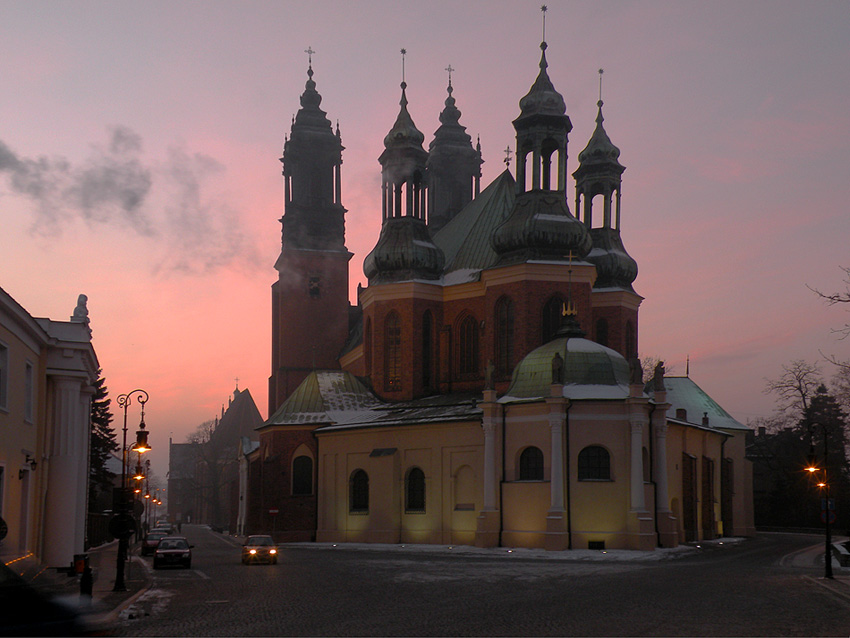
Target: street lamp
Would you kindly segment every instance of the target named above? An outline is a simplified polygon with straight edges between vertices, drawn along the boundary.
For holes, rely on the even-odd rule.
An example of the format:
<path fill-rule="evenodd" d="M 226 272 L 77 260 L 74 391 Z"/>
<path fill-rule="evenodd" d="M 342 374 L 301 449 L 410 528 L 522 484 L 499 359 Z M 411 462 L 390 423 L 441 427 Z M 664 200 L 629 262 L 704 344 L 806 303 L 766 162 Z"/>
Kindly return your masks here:
<path fill-rule="evenodd" d="M 117 396 L 117 405 L 123 409 L 122 471 L 120 493 L 117 516 L 113 518 L 114 525 L 113 534 L 118 537 L 119 543 L 116 570 L 116 577 L 113 591 L 126 591 L 124 573 L 125 564 L 129 550 L 129 538 L 135 526 L 133 517 L 128 513 L 128 496 L 127 481 L 128 467 L 127 426 L 128 408 L 134 396 L 141 406 L 141 414 L 140 429 L 137 433 L 137 440 L 133 448 L 140 453 L 150 449 L 147 443 L 147 434 L 144 421 L 144 409 L 149 397 L 148 393 L 141 389 L 136 389 L 128 393 Z"/>
<path fill-rule="evenodd" d="M 828 465 L 828 439 L 826 426 L 822 424 L 824 448 L 824 461 L 822 471 L 822 480 L 818 480 L 816 485 L 823 490 L 825 497 L 822 508 L 822 513 L 825 524 L 825 546 L 824 561 L 825 565 L 824 578 L 833 579 L 832 559 L 831 548 L 832 544 L 831 537 L 831 522 L 830 518 L 833 511 L 830 500 L 830 488 L 827 469 Z M 817 465 L 817 458 L 814 447 L 813 441 L 810 446 L 810 452 L 808 458 L 808 465 L 805 469 L 814 477 L 816 472 L 820 470 Z M 813 435 L 814 430 L 818 424 L 812 424 L 809 432 Z"/>

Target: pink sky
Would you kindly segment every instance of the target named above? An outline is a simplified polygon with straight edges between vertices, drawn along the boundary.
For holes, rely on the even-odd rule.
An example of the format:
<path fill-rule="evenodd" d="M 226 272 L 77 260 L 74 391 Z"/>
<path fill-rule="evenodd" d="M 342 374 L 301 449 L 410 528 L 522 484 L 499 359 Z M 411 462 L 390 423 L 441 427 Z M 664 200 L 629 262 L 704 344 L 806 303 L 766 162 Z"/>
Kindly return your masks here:
<path fill-rule="evenodd" d="M 296 2 L 34 2 L 7 0 L 0 5 L 0 215 L 2 219 L 0 285 L 33 315 L 67 320 L 80 292 L 88 295 L 94 342 L 112 398 L 141 386 L 150 393 L 147 415 L 154 468 L 165 477 L 168 436 L 181 443 L 196 426 L 218 414 L 236 383 L 250 390 L 265 418 L 270 364 L 270 290 L 281 239 L 282 185 L 278 158 L 305 83 L 308 45 L 323 107 L 340 126 L 344 143 L 343 186 L 352 287 L 365 282 L 361 264 L 380 232 L 378 155 L 398 111 L 401 47 L 406 47 L 409 110 L 430 143 L 443 105 L 449 63 L 462 124 L 482 141 L 485 186 L 504 169 L 502 148 L 515 145 L 511 121 L 537 73 L 541 27 L 539 3 L 474 1 Z M 622 227 L 625 246 L 639 264 L 640 354 L 662 357 L 681 375 L 689 353 L 691 377 L 741 422 L 771 413 L 773 400 L 762 393 L 765 377 L 778 376 L 782 364 L 798 357 L 816 361 L 819 351 L 850 359 L 850 346 L 830 332 L 849 320 L 843 308 L 827 307 L 805 286 L 843 290 L 841 266 L 850 265 L 846 186 L 850 167 L 850 8 L 843 2 L 722 1 L 700 2 L 587 0 L 549 3 L 546 26 L 550 78 L 564 96 L 574 127 L 569 144 L 571 172 L 595 125 L 599 67 L 604 68 L 605 125 L 625 164 Z M 574 205 L 572 179 L 566 197 Z M 136 405 L 128 421 L 137 427 Z"/>

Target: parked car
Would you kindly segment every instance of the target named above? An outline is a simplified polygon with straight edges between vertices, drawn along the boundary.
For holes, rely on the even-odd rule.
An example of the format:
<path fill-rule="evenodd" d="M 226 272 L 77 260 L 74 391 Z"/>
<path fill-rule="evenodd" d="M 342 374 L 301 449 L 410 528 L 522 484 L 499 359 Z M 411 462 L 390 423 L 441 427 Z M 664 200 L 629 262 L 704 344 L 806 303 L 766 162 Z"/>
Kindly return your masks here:
<path fill-rule="evenodd" d="M 169 534 L 164 530 L 160 530 L 154 529 L 146 535 L 141 544 L 141 549 L 140 551 L 142 556 L 153 554 L 158 545 L 159 541 Z"/>
<path fill-rule="evenodd" d="M 242 563 L 247 564 L 261 562 L 273 564 L 277 564 L 277 549 L 271 536 L 265 535 L 253 535 L 248 536 L 242 548 Z"/>
<path fill-rule="evenodd" d="M 153 568 L 158 569 L 164 566 L 182 566 L 186 568 L 190 568 L 192 555 L 191 550 L 192 546 L 190 545 L 185 537 L 173 536 L 166 536 L 161 538 L 154 552 L 153 563 Z"/>
<path fill-rule="evenodd" d="M 174 532 L 174 527 L 170 523 L 163 521 L 158 521 L 152 531 L 164 531 L 169 535 Z"/>

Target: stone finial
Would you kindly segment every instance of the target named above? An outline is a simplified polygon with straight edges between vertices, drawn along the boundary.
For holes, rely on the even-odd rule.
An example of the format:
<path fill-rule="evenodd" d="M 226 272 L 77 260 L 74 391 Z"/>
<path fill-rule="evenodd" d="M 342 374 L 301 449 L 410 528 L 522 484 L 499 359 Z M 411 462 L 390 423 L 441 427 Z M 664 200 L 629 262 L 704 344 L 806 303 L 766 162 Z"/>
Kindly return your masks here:
<path fill-rule="evenodd" d="M 492 360 L 488 360 L 488 363 L 485 369 L 485 390 L 494 390 L 493 376 L 495 369 L 495 367 Z"/>
<path fill-rule="evenodd" d="M 87 307 L 87 296 L 81 293 L 78 297 L 77 304 L 70 319 L 71 322 L 82 323 L 88 325 L 90 321 L 88 315 L 89 313 Z"/>
<path fill-rule="evenodd" d="M 633 357 L 629 359 L 630 379 L 630 384 L 635 385 L 643 385 L 643 370 L 639 357 Z"/>
<path fill-rule="evenodd" d="M 559 352 L 556 352 L 552 359 L 552 384 L 563 384 L 563 373 L 564 361 Z"/>
<path fill-rule="evenodd" d="M 663 361 L 659 361 L 655 367 L 654 371 L 653 380 L 653 387 L 655 391 L 664 391 L 666 390 L 663 379 L 665 374 L 665 370 Z"/>

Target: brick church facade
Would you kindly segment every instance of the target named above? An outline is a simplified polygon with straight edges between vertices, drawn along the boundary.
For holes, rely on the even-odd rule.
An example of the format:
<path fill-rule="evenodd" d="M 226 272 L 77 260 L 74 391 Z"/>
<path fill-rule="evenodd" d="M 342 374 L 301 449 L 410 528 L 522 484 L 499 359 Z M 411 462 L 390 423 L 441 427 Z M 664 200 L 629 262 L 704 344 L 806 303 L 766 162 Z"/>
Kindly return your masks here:
<path fill-rule="evenodd" d="M 603 124 L 601 99 L 592 137 L 577 158 L 575 216 L 566 201 L 568 137 L 572 127 L 563 98 L 549 79 L 545 41 L 537 74 L 516 118 L 515 173 L 507 169 L 481 190 L 481 151 L 461 125 L 450 79 L 440 125 L 428 147 L 407 110 L 406 82 L 402 82 L 399 114 L 386 136 L 381 157 L 381 232 L 363 267 L 368 283 L 353 306 L 348 301 L 349 276 L 341 186 L 342 141 L 323 111 L 311 68 L 283 153 L 284 201 L 282 248 L 272 289 L 272 368 L 269 384 L 269 417 L 259 429 L 259 447 L 246 453 L 247 533 L 271 532 L 281 541 L 470 543 L 485 546 L 654 548 L 722 535 L 753 533 L 751 471 L 743 453 L 746 430 L 687 377 L 665 378 L 662 367 L 645 383 L 638 360 L 640 295 L 634 290 L 638 264 L 626 251 L 620 234 L 622 164 Z"/>

